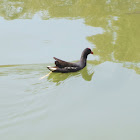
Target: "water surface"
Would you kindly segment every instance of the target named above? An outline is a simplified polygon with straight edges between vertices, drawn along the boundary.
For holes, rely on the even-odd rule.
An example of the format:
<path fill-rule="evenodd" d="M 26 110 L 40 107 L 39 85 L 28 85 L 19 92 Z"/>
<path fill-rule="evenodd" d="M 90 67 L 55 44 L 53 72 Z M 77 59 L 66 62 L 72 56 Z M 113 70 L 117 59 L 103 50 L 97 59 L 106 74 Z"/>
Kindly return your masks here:
<path fill-rule="evenodd" d="M 32 139 L 37 140 L 60 140 L 94 140 L 92 139 L 101 140 L 139 140 L 140 136 L 139 132 L 140 128 L 140 111 L 139 113 L 140 104 L 139 100 L 140 96 L 140 55 L 139 38 L 140 34 L 139 30 L 140 20 L 140 3 L 138 0 L 128 1 L 103 0 L 99 1 L 90 0 L 74 1 L 46 1 L 44 0 L 31 2 L 16 0 L 1 0 L 0 5 L 0 85 L 0 139 L 5 140 L 13 140 L 17 139 L 24 140 Z M 95 55 L 89 55 L 87 67 L 78 72 L 65 74 L 57 73 L 53 73 L 42 80 L 38 79 L 49 72 L 46 67 L 48 65 L 54 66 L 53 56 L 69 61 L 77 61 L 80 57 L 82 50 L 89 46 L 93 51 Z"/>

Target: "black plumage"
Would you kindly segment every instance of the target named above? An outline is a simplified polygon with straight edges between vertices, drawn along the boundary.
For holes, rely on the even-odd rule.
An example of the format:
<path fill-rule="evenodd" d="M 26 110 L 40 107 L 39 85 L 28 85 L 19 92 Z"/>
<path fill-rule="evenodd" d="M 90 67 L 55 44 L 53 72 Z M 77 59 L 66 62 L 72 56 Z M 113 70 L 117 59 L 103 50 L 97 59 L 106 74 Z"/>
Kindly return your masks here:
<path fill-rule="evenodd" d="M 79 61 L 75 63 L 69 62 L 64 61 L 55 57 L 54 56 L 55 61 L 55 65 L 57 66 L 51 67 L 52 66 L 47 66 L 48 69 L 53 72 L 59 72 L 63 73 L 74 72 L 78 71 L 82 69 L 86 66 L 87 58 L 88 54 L 93 54 L 93 53 L 90 48 L 87 48 L 83 50 L 81 57 Z"/>

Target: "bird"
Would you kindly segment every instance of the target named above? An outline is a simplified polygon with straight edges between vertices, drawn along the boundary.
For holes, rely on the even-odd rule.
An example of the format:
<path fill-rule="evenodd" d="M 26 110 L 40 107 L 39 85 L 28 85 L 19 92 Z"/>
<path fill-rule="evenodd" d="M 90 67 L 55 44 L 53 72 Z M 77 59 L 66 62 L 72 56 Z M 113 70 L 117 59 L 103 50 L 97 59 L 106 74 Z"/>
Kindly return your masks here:
<path fill-rule="evenodd" d="M 52 72 L 66 73 L 71 72 L 76 72 L 82 69 L 86 66 L 87 61 L 87 57 L 89 54 L 93 54 L 93 53 L 90 48 L 85 48 L 82 53 L 81 56 L 80 60 L 79 61 L 75 63 L 69 62 L 64 61 L 55 57 L 53 57 L 55 60 L 55 66 L 51 67 L 53 66 L 47 66 L 48 69 Z"/>

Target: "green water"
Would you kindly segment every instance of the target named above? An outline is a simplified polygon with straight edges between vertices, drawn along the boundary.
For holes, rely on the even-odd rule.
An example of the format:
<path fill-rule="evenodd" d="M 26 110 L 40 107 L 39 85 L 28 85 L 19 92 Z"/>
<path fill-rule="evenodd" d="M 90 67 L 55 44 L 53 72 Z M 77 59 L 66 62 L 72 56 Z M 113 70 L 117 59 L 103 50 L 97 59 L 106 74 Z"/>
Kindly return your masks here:
<path fill-rule="evenodd" d="M 1 0 L 0 3 L 0 90 L 0 140 L 54 140 L 129 140 L 140 140 L 140 110 L 139 112 L 140 104 L 139 100 L 140 98 L 140 38 L 140 0 L 63 0 L 36 0 L 32 1 L 22 0 Z M 53 73 L 41 80 L 39 78 L 49 73 L 46 67 L 48 65 L 54 66 L 53 56 L 68 61 L 78 61 L 82 52 L 85 47 L 89 47 L 93 50 L 94 55 L 88 55 L 87 67 L 80 71 L 75 73 L 69 73 L 65 74 L 57 73 Z"/>

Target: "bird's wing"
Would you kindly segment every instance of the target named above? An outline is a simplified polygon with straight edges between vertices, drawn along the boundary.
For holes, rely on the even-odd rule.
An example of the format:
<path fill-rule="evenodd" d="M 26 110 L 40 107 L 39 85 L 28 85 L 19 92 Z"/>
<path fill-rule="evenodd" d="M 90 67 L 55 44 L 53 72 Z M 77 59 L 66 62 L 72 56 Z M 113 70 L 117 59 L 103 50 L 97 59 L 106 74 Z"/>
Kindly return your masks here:
<path fill-rule="evenodd" d="M 55 60 L 55 65 L 59 67 L 59 68 L 70 67 L 74 67 L 78 66 L 74 63 L 67 62 L 59 59 L 55 57 L 53 57 L 56 61 Z"/>

